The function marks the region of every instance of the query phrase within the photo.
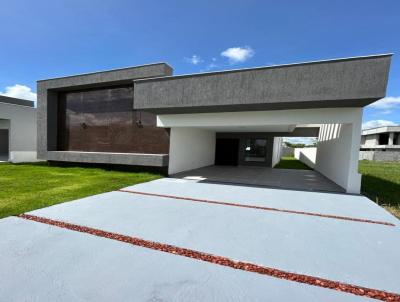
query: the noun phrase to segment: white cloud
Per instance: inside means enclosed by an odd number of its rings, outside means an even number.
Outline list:
[[[283,141],[286,142],[288,142],[294,144],[299,144],[312,145],[317,142],[317,138],[311,137],[283,137]]]
[[[251,47],[247,46],[243,47],[232,47],[227,49],[223,51],[220,55],[229,59],[229,61],[231,64],[244,62],[250,58],[254,56],[254,51]]]
[[[193,56],[189,58],[185,58],[185,61],[194,65],[197,65],[203,62],[204,62],[198,55],[194,54],[195,55],[191,55]]]
[[[220,66],[216,63],[217,59],[216,58],[212,58],[211,63],[208,64],[205,68],[200,71],[205,72],[218,68]]]
[[[13,86],[9,86],[5,88],[5,92],[0,91],[0,95],[28,100],[35,101],[37,100],[37,94],[33,92],[32,91],[30,87],[24,85],[16,84]]]
[[[371,120],[362,124],[362,129],[366,129],[379,127],[386,126],[394,126],[397,124],[393,122],[388,120]]]
[[[392,110],[398,108],[400,108],[400,97],[386,97],[373,103],[368,106],[375,109],[384,110],[383,113],[388,114],[386,113],[391,113]]]

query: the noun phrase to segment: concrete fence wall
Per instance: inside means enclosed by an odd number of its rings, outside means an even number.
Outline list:
[[[281,156],[284,157],[289,157],[294,156],[294,148],[283,146],[282,145]]]
[[[273,167],[277,164],[278,164],[282,156],[282,137],[274,137],[273,142],[273,153],[271,166]]]
[[[400,150],[398,151],[360,151],[359,155],[359,159],[362,160],[381,161],[400,161]]]
[[[315,166],[317,153],[317,148],[315,147],[312,147],[308,148],[295,148],[294,151],[294,157],[302,162],[308,166],[312,168],[316,167]]]

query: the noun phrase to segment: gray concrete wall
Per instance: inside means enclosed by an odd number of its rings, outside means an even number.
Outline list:
[[[359,158],[361,160],[381,161],[400,161],[400,150],[396,151],[360,151]]]
[[[390,55],[375,56],[345,59],[249,69],[160,78],[135,81],[134,88],[135,108],[149,110],[159,113],[181,113],[239,111],[280,109],[294,109],[334,107],[361,107],[385,96],[389,68],[391,59]]]
[[[131,84],[134,79],[167,76],[172,74],[172,68],[168,65],[164,63],[153,64],[93,73],[38,81],[38,134],[37,138],[38,150],[38,157],[41,159],[57,161],[91,162],[108,163],[138,165],[147,165],[164,166],[164,159],[159,160],[159,156],[154,156],[154,160],[149,160],[149,154],[145,159],[139,156],[123,154],[119,155],[111,155],[107,153],[100,155],[95,152],[91,153],[85,152],[77,152],[69,154],[59,152],[49,153],[52,151],[57,151],[57,115],[58,91],[67,91],[124,84]]]
[[[379,145],[378,140],[379,142],[379,135],[377,134],[372,134],[370,135],[366,135],[362,136],[361,144],[367,146],[374,146]]]
[[[293,157],[294,155],[294,148],[283,146],[281,152],[281,156],[284,157]]]
[[[168,165],[168,155],[158,154],[150,154],[128,153],[93,152],[62,151],[48,151],[47,154],[47,160],[55,161],[59,161],[81,163],[90,163],[111,164],[126,165],[145,166],[164,167]]]

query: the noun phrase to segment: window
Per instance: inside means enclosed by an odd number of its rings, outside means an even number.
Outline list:
[[[389,138],[389,134],[387,133],[381,133],[383,134],[379,134],[379,145],[388,145]]]
[[[246,140],[245,149],[245,155],[244,160],[247,162],[266,162],[266,143],[267,143],[266,139],[257,139],[251,138]]]

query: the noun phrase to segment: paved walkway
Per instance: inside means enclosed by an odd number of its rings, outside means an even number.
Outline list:
[[[200,182],[218,182],[245,185],[251,185],[271,187],[300,190],[313,191],[344,192],[345,190],[318,172],[311,170],[285,169],[278,169],[266,167],[254,166],[210,166],[183,172],[173,175],[173,177],[187,179]]]
[[[126,188],[120,191],[102,194],[34,211],[23,217],[11,217],[0,220],[0,263],[0,296],[8,301],[34,300],[84,301],[272,301],[366,301],[389,296],[400,300],[399,272],[400,268],[400,221],[365,197],[339,194],[297,191],[194,182],[181,179],[166,178]]]

